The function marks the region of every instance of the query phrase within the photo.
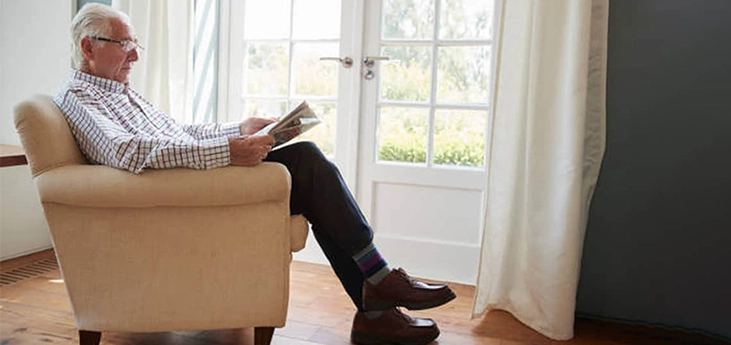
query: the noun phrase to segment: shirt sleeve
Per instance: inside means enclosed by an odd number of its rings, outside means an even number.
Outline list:
[[[228,138],[241,136],[240,127],[239,123],[232,122],[230,123],[219,123],[197,124],[183,124],[182,129],[191,136],[198,139]]]
[[[163,137],[155,137],[142,133],[133,134],[127,131],[108,114],[104,105],[88,94],[68,92],[56,97],[56,103],[66,115],[73,134],[81,150],[92,163],[102,164],[138,173],[147,168],[156,169],[183,167],[197,169],[211,169],[230,165],[230,155],[227,137],[223,136],[205,139],[185,140]]]

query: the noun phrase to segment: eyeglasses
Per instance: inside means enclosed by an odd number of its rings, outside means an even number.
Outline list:
[[[126,52],[129,52],[135,49],[144,50],[144,46],[140,45],[136,38],[134,39],[115,40],[108,38],[97,36],[90,36],[90,38],[95,40],[109,42],[119,44],[122,49]]]

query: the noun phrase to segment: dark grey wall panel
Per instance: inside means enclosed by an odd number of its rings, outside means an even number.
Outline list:
[[[731,0],[611,0],[609,13],[607,135],[607,149],[592,206],[586,235],[576,311],[580,315],[659,324],[698,330],[731,339],[731,133]]]

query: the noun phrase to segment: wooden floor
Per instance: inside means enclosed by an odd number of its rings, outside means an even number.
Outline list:
[[[715,345],[728,343],[699,335],[651,328],[577,319],[575,329],[576,337],[570,341],[553,341],[531,330],[504,312],[491,312],[481,318],[469,320],[474,287],[457,284],[450,284],[459,298],[442,307],[422,312],[408,312],[412,315],[430,317],[436,320],[443,334],[432,344],[463,345],[578,345],[609,345],[624,344],[653,345],[658,344]],[[354,308],[328,266],[294,262],[292,266],[291,297],[287,326],[276,330],[272,345],[350,345],[349,334]],[[31,278],[0,287],[0,345],[31,344],[78,344],[78,337],[69,303],[58,268]],[[103,333],[102,344],[131,345],[248,345],[253,343],[253,331],[249,329],[234,330],[143,334],[117,333]],[[54,253],[47,251],[32,256],[0,263],[0,272],[6,272],[39,260],[52,258]]]

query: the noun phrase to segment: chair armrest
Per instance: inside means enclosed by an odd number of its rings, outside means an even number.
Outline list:
[[[290,175],[282,164],[266,162],[255,167],[236,167],[232,166],[209,170],[178,169],[150,170],[138,175],[126,171],[98,165],[69,165],[53,169],[45,172],[35,178],[41,202],[90,207],[142,207],[165,206],[216,206],[239,205],[272,201],[288,201],[291,183]]]

